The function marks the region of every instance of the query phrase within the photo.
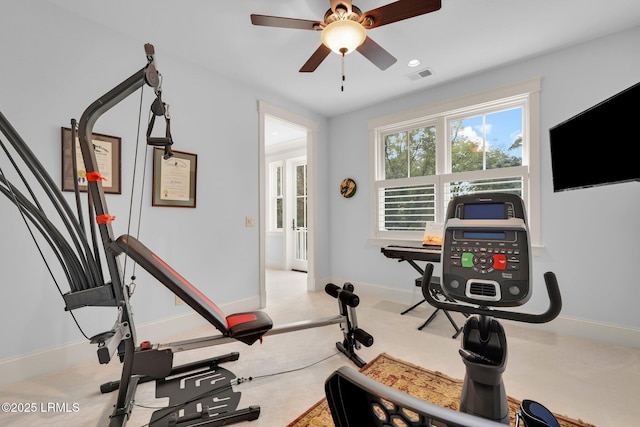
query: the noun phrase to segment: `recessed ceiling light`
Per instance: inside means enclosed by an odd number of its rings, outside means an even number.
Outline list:
[[[421,64],[419,59],[413,59],[409,61],[408,64],[409,67],[415,67]]]

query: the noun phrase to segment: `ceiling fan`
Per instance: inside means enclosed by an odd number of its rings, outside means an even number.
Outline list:
[[[380,69],[385,70],[397,61],[392,55],[366,35],[367,30],[435,11],[441,9],[441,0],[399,0],[364,13],[349,0],[330,0],[330,7],[325,14],[324,21],[319,21],[291,18],[252,14],[251,21],[253,25],[307,30],[322,31],[321,37],[322,43],[301,68],[299,72],[313,72],[328,55],[332,51],[339,54],[344,55],[356,50]]]

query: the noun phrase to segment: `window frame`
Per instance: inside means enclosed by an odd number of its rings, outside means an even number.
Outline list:
[[[284,183],[285,176],[284,175],[284,160],[275,160],[268,163],[268,184],[267,213],[267,221],[268,227],[267,231],[274,232],[282,232],[284,228],[278,227],[277,220],[278,208],[277,201],[281,199],[282,203],[283,227],[284,227],[285,210]],[[278,178],[277,180],[278,171],[280,171],[280,194],[278,194]]]
[[[531,243],[535,247],[541,246],[540,213],[540,204],[539,149],[540,145],[539,108],[540,78],[535,78],[527,81],[456,99],[401,112],[370,120],[368,124],[370,145],[371,185],[370,205],[371,209],[371,240],[386,244],[413,242],[422,242],[423,232],[392,231],[380,230],[380,189],[410,185],[422,185],[432,183],[436,185],[436,222],[444,222],[444,215],[446,210],[445,201],[444,183],[454,180],[495,178],[518,175],[523,177],[523,198],[526,204]],[[450,156],[449,131],[450,121],[475,114],[486,114],[522,105],[523,111],[523,135],[522,166],[517,166],[479,171],[451,173],[449,162]],[[393,133],[412,129],[416,127],[426,127],[432,124],[436,125],[436,175],[420,177],[389,179],[378,179],[379,174],[384,170],[384,136]]]

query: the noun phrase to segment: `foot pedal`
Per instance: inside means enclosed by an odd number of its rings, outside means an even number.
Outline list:
[[[522,417],[526,427],[561,427],[553,414],[545,407],[539,403],[534,401],[526,399],[522,401],[520,408]]]

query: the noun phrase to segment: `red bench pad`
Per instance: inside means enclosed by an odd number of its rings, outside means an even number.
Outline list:
[[[233,338],[250,345],[259,339],[274,326],[273,325],[272,319],[265,313],[261,311],[255,311],[253,312],[248,312],[233,314],[226,317],[228,331],[228,335]]]

